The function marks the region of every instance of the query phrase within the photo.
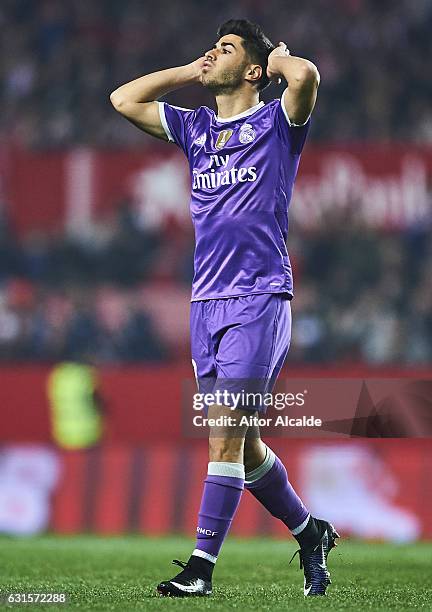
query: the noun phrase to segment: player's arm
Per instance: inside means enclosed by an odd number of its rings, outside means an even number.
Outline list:
[[[110,94],[110,100],[116,110],[140,129],[153,136],[161,139],[168,140],[160,119],[159,110],[156,100],[169,92],[200,81],[201,77],[201,65],[206,58],[202,57],[189,64],[156,72],[143,76],[121,86]]]
[[[318,88],[320,81],[320,76],[317,67],[310,61],[299,57],[295,57],[290,55],[285,43],[279,43],[278,47],[273,50],[269,56],[267,74],[273,80],[277,80],[282,77],[287,81],[288,85],[282,100],[291,123],[297,125],[301,125],[306,122],[313,110],[316,101]]]

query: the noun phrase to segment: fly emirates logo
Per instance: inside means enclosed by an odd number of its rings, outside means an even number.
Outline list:
[[[207,172],[201,173],[197,170],[193,170],[192,190],[209,189],[216,189],[222,185],[231,185],[239,183],[254,182],[257,180],[257,171],[256,166],[242,167],[234,167],[228,170],[227,167],[231,155],[223,155],[211,154]]]

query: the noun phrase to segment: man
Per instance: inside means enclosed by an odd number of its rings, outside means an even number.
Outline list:
[[[289,202],[319,85],[319,72],[310,61],[290,55],[284,42],[274,47],[259,27],[245,20],[230,20],[219,27],[217,44],[191,64],[149,74],[120,87],[110,95],[117,111],[148,134],[177,144],[188,157],[192,184],[191,211],[196,237],[191,312],[192,360],[200,390],[241,391],[246,387],[266,393],[271,390],[286,357],[290,341],[291,323],[290,301],[293,295],[291,267],[286,247]],[[324,595],[330,581],[326,563],[328,553],[339,536],[329,523],[311,516],[289,483],[286,470],[274,453],[261,441],[258,429],[241,425],[241,417],[255,413],[257,407],[212,404],[208,409],[208,417],[235,416],[226,427],[210,428],[208,474],[205,482],[198,521],[196,546],[187,563],[173,561],[183,569],[177,576],[158,585],[160,595],[179,596],[210,595],[212,590],[212,571],[245,487],[275,516],[285,523],[299,543],[300,564],[304,569],[304,595]],[[218,114],[204,106],[192,111],[156,101],[167,92],[199,82],[215,95]],[[281,98],[264,105],[258,94],[273,80],[278,82],[283,77],[289,84]]]

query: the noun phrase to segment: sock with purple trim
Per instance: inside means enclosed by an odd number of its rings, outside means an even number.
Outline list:
[[[244,486],[244,464],[227,462],[209,462],[208,467],[208,474],[204,484],[204,488],[198,518],[196,546],[188,563],[199,573],[211,581],[211,573],[240,501]]]
[[[245,477],[245,486],[254,496],[273,516],[282,520],[296,538],[302,533],[309,523],[310,514],[288,480],[287,472],[281,461],[270,448],[266,446],[266,456],[262,464],[252,471],[247,473]]]

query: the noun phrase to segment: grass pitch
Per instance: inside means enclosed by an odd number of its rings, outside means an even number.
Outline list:
[[[303,578],[296,558],[290,566],[289,560],[296,547],[293,540],[279,541],[264,539],[242,540],[228,538],[215,570],[213,596],[209,598],[168,599],[157,597],[155,586],[160,580],[170,578],[180,569],[170,563],[173,558],[187,560],[193,541],[175,537],[156,539],[136,536],[104,538],[89,536],[67,537],[43,536],[27,539],[0,538],[0,597],[4,597],[5,592],[67,592],[70,603],[61,605],[24,605],[1,603],[1,609],[32,610],[47,608],[52,611],[71,609],[127,612],[137,610],[249,610],[260,611],[315,610],[399,610],[432,609],[432,543],[406,545],[370,544],[343,540],[330,554],[329,563],[333,581],[325,598],[304,599],[302,592]]]

